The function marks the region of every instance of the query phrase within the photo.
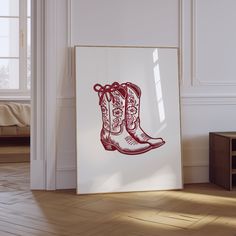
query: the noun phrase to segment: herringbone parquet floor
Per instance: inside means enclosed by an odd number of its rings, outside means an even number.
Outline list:
[[[229,192],[210,184],[194,185],[187,185],[183,191],[166,191],[112,194],[85,195],[81,196],[76,195],[74,190],[52,191],[30,191],[29,186],[29,163],[12,163],[10,164],[0,164],[0,236],[11,236],[15,235],[30,236],[53,236],[57,235],[72,236],[76,235],[87,236],[175,236],[201,236],[205,235],[210,236],[236,236],[236,191]]]

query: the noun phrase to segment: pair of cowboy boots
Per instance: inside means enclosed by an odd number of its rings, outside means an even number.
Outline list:
[[[99,104],[101,108],[103,125],[101,130],[100,137],[101,142],[106,150],[110,151],[114,151],[116,150],[123,154],[131,155],[135,155],[144,153],[151,150],[162,146],[166,142],[161,138],[155,138],[151,137],[144,132],[140,125],[140,106],[141,90],[138,86],[134,84],[129,82],[120,84],[117,81],[112,84],[103,86],[99,84],[94,84],[94,90],[98,93],[99,99]]]

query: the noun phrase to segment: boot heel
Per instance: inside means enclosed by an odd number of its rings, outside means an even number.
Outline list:
[[[109,143],[106,143],[101,141],[105,149],[105,150],[110,151],[115,151],[116,149],[114,146]]]

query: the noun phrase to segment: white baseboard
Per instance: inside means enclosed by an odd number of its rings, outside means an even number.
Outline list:
[[[184,166],[183,168],[184,182],[185,184],[194,183],[208,183],[209,181],[209,168],[206,164],[206,166]],[[76,188],[76,168],[74,167],[65,167],[61,168],[58,168],[56,174],[56,189],[72,189]]]
[[[192,183],[208,183],[209,181],[209,166],[184,166],[183,168],[184,182],[185,184]]]
[[[76,168],[74,167],[64,167],[62,168],[58,168],[56,172],[56,189],[75,189],[76,187],[76,178],[77,174],[76,173]]]
[[[31,160],[30,167],[30,180],[31,180],[30,184],[30,188],[33,190],[44,190],[46,187],[46,182],[45,175],[46,177],[45,168],[45,161],[43,160]]]

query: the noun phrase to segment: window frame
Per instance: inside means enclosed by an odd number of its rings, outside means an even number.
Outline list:
[[[18,57],[10,57],[12,56],[5,57],[1,57],[0,55],[0,58],[7,59],[13,59],[15,58],[19,60],[19,89],[0,89],[0,100],[7,100],[5,99],[14,100],[21,100],[30,99],[30,89],[27,88],[27,46],[28,48],[27,39],[27,26],[28,20],[30,17],[27,12],[27,7],[28,1],[26,0],[19,0],[19,16],[0,16],[0,18],[7,18],[5,19],[15,18],[19,19],[19,53]]]

